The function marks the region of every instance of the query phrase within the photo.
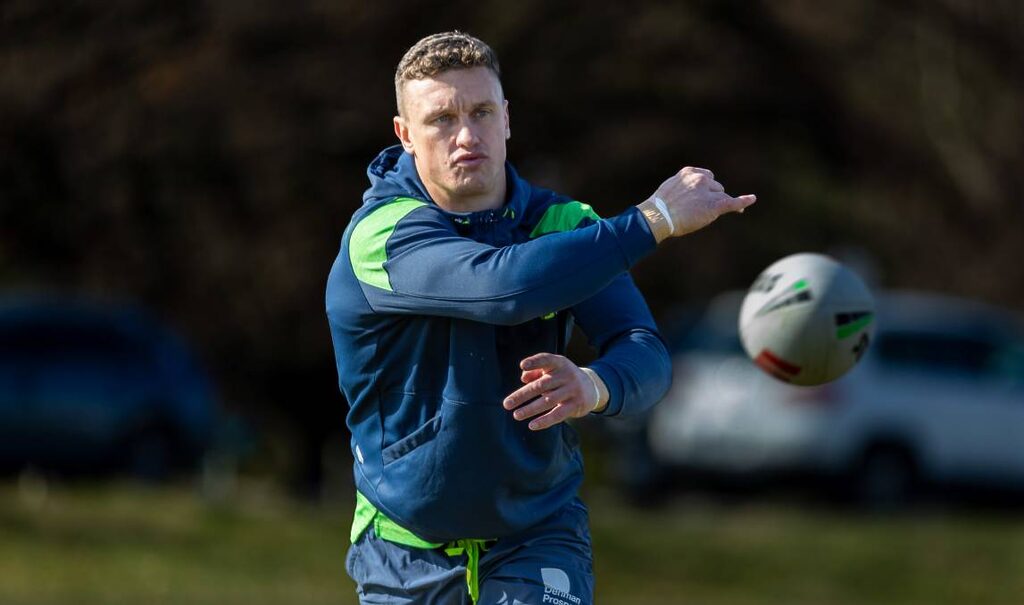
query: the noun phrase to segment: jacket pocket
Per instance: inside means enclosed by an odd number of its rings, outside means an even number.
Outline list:
[[[382,462],[385,466],[401,458],[421,446],[433,440],[437,435],[440,429],[442,417],[439,412],[437,415],[405,437],[385,448],[381,452],[382,458]]]

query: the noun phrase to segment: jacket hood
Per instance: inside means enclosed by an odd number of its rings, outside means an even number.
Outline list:
[[[395,145],[382,150],[368,167],[367,174],[371,186],[364,192],[363,199],[364,206],[394,197],[411,197],[434,203],[418,174],[413,157],[404,151],[401,145]],[[531,193],[529,184],[520,178],[510,163],[505,161],[505,173],[507,182],[506,193],[507,197],[503,208],[466,213],[457,213],[439,209],[465,223],[490,222],[504,219],[518,222],[526,209]]]

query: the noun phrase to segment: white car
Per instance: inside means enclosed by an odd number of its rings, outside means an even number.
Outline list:
[[[891,506],[905,501],[918,486],[970,484],[997,488],[1024,489],[1024,340],[1019,322],[1008,313],[979,303],[922,293],[892,292],[879,295],[875,338],[859,365],[841,379],[820,387],[795,387],[776,380],[761,372],[741,350],[736,325],[742,293],[732,293],[715,300],[687,338],[690,346],[674,357],[674,387],[653,411],[647,429],[650,453],[660,466],[745,475],[797,471],[841,478],[852,494],[871,506]]]

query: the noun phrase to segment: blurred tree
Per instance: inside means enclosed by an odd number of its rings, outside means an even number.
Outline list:
[[[344,425],[322,300],[324,281],[348,217],[360,202],[366,163],[392,139],[393,69],[405,48],[426,33],[459,27],[493,43],[502,59],[513,124],[510,157],[527,177],[594,203],[602,213],[612,214],[646,197],[661,180],[685,163],[712,167],[732,193],[758,192],[761,202],[754,211],[673,244],[638,267],[635,274],[658,315],[685,301],[746,284],[774,258],[796,251],[852,244],[877,257],[887,285],[933,288],[1019,306],[1024,304],[1021,191],[1024,186],[1024,9],[1018,1],[838,2],[823,7],[805,0],[573,5],[539,2],[432,3],[127,1],[49,5],[17,0],[0,4],[0,275],[4,287],[46,287],[143,300],[190,333],[233,403],[315,453],[326,435]]]

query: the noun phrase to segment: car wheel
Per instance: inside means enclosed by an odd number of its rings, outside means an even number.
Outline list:
[[[884,512],[902,509],[911,503],[917,490],[918,476],[916,464],[912,455],[904,447],[890,446],[872,447],[866,451],[855,474],[854,481],[855,496],[859,504],[869,511]]]

